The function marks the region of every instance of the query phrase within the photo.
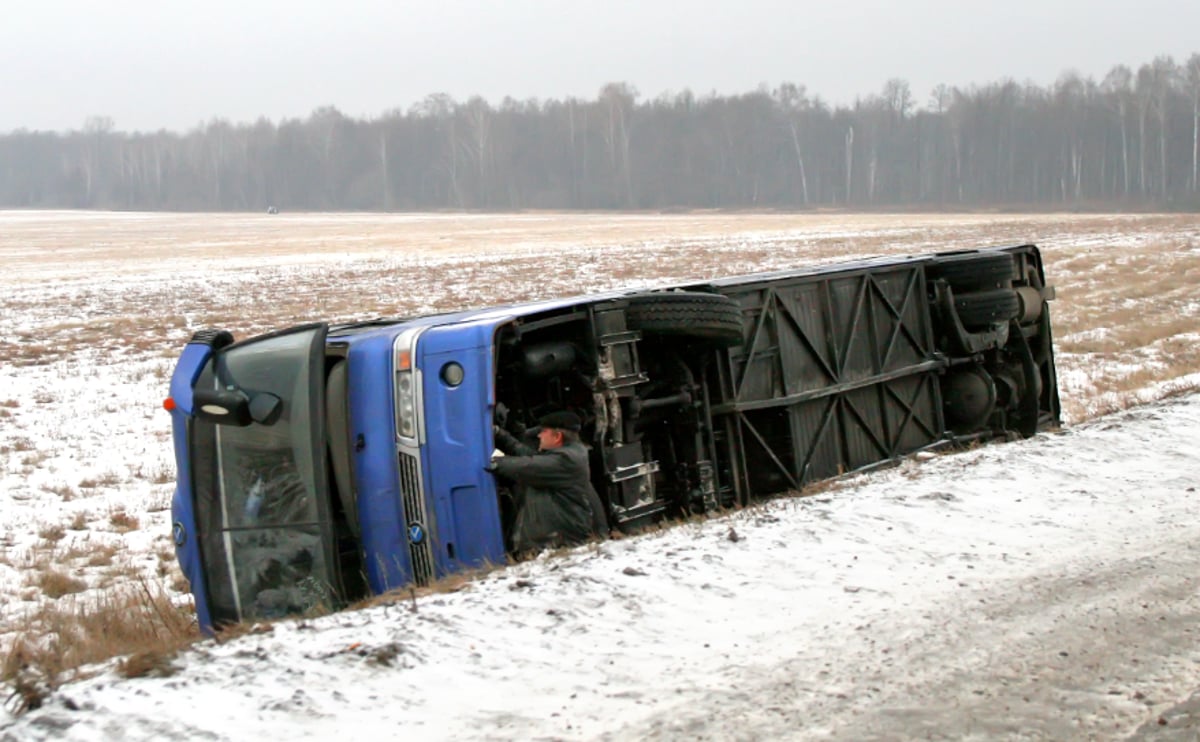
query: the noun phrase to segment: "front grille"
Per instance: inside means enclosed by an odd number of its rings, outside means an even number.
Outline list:
[[[401,451],[399,455],[400,484],[404,513],[406,519],[405,528],[408,537],[413,573],[413,578],[417,585],[428,585],[434,577],[434,567],[432,545],[432,525],[428,520],[421,482],[419,459],[414,455]],[[414,537],[419,532],[420,538]]]

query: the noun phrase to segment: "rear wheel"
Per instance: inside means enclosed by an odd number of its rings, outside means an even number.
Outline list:
[[[954,300],[955,309],[964,328],[969,329],[985,328],[1005,323],[1019,315],[1021,310],[1020,301],[1015,291],[1008,289],[996,289],[955,295]]]
[[[1015,272],[1015,264],[1012,256],[1007,253],[985,252],[983,253],[965,253],[939,256],[932,259],[926,266],[925,273],[928,280],[944,279],[955,292],[1005,288],[1011,287]]]
[[[740,306],[732,299],[723,295],[698,292],[664,292],[631,297],[626,311],[627,325],[630,329],[641,331],[644,335],[702,341],[722,347],[741,345],[743,341],[743,330]]]

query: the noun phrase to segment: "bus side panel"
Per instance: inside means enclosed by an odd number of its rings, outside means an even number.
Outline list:
[[[494,403],[492,345],[495,321],[431,328],[422,335],[418,345],[419,362],[422,369],[426,442],[424,447],[428,505],[434,514],[434,557],[439,576],[471,567],[505,563],[505,550],[494,476],[486,471],[494,445],[491,428]]]
[[[713,396],[713,411],[728,440],[741,441],[727,450],[743,496],[781,491],[900,456],[940,441],[944,432],[937,375],[945,363],[936,349],[921,265],[908,261],[886,266],[780,279],[724,289],[742,305],[746,344],[728,351]]]
[[[368,585],[375,594],[407,585],[414,580],[407,535],[407,524],[399,490],[399,473],[392,394],[391,339],[381,336],[367,338],[351,346],[349,353],[348,390],[354,470],[357,487],[357,502]]]

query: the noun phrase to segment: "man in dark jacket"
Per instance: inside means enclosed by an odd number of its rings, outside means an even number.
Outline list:
[[[519,553],[546,548],[579,543],[594,535],[607,535],[607,523],[601,502],[590,482],[588,455],[579,438],[581,419],[571,411],[559,411],[544,416],[539,422],[541,427],[538,434],[539,447],[536,451],[499,427],[494,428],[496,446],[507,455],[492,458],[492,471],[515,482],[517,510],[512,532],[513,551]]]

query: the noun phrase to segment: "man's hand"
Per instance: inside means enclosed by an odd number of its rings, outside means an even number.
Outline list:
[[[485,471],[494,473],[496,470],[496,462],[505,455],[501,450],[495,449],[489,462],[489,463],[483,467]]]

